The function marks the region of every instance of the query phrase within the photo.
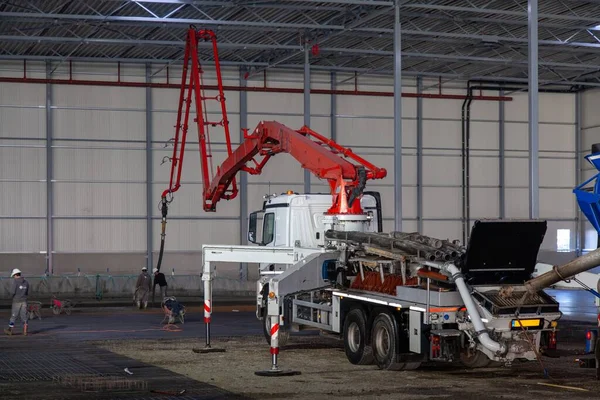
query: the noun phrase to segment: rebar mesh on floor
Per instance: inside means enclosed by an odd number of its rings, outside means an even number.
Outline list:
[[[83,362],[65,354],[49,353],[38,352],[35,355],[30,352],[18,352],[10,351],[0,357],[0,380],[7,381],[41,381],[52,380],[58,376],[64,376],[84,373],[99,376],[103,375],[99,371]]]
[[[84,392],[131,391],[139,391],[148,389],[148,385],[146,381],[119,377],[115,377],[92,375],[72,375],[68,376],[62,376],[55,379],[62,385],[77,389]]]

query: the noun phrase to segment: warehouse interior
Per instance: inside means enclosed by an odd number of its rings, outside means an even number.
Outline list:
[[[600,180],[600,112],[600,0],[0,0],[0,271],[0,317],[10,322],[0,339],[0,398],[76,399],[95,391],[99,398],[212,398],[398,398],[482,398],[594,398],[600,387],[600,274]],[[250,214],[268,206],[274,208],[269,242],[248,240],[268,225]],[[381,226],[362,202],[374,191],[381,196]],[[231,161],[238,149],[245,158],[259,139],[265,168],[252,157]],[[222,189],[216,209],[207,211],[207,187]],[[15,329],[15,304],[26,304],[28,317]],[[214,177],[234,171],[236,190],[231,190]],[[363,166],[352,165],[350,179],[339,165],[360,159]],[[380,373],[378,369],[401,371],[408,380]],[[155,300],[159,271],[167,277]],[[438,367],[442,361],[463,368]]]
[[[239,144],[242,127],[252,129],[261,120],[276,120],[296,129],[304,124],[388,169],[385,180],[371,182],[369,188],[382,193],[385,231],[395,228],[463,241],[472,221],[483,218],[545,218],[550,225],[541,250],[545,261],[565,260],[597,245],[596,233],[579,211],[572,189],[596,170],[583,159],[597,138],[598,39],[595,14],[600,14],[600,5],[592,1],[549,1],[538,4],[537,31],[529,31],[527,2],[479,1],[366,1],[303,1],[263,2],[227,1],[48,1],[2,2],[0,14],[3,23],[0,56],[2,209],[1,270],[19,266],[34,276],[64,274],[127,274],[155,264],[160,240],[160,194],[168,183],[169,163],[162,163],[173,147],[165,147],[174,134],[185,33],[190,24],[216,30],[233,138]],[[286,154],[274,158],[261,176],[240,176],[240,198],[222,202],[216,213],[204,213],[200,207],[201,183],[198,153],[191,147],[183,174],[183,186],[172,208],[164,267],[174,274],[197,274],[200,248],[204,243],[246,244],[247,213],[259,208],[266,193],[319,192],[328,189]],[[199,45],[207,85],[215,84],[216,76],[209,42]],[[228,277],[245,279],[256,269],[223,271]],[[224,146],[215,145],[215,166],[224,154]],[[540,93],[527,91],[535,77]],[[531,46],[532,32],[539,38],[538,46]],[[469,167],[468,179],[463,178],[464,160]],[[464,109],[468,108],[469,120],[464,127]],[[473,97],[466,108],[465,99],[470,92]],[[463,147],[465,130],[469,130],[469,138]],[[209,103],[209,114],[218,109]]]

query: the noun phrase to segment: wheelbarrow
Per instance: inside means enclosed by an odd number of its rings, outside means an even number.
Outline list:
[[[60,300],[53,296],[51,301],[51,305],[50,307],[55,315],[59,315],[60,314],[64,311],[66,315],[70,315],[75,305],[71,300]]]

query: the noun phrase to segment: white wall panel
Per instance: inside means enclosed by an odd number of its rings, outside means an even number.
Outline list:
[[[499,178],[499,161],[498,157],[479,157],[481,156],[473,157],[472,155],[469,159],[470,163],[469,176],[470,174],[470,185],[475,186],[497,186]],[[462,183],[460,175],[454,180]],[[471,198],[471,202],[477,201],[477,197]]]
[[[585,90],[582,95],[582,101],[581,105],[582,109],[582,128],[584,128],[600,126],[600,113],[598,113],[598,97],[600,97],[600,89],[592,89],[588,90]]]
[[[144,180],[146,175],[145,158],[145,152],[140,150],[121,150],[87,149],[55,148],[54,153],[55,170],[54,175],[55,179],[86,180]]]
[[[46,187],[45,182],[1,182],[2,189],[0,192],[0,216],[6,216],[19,217],[24,216],[33,217],[46,216]],[[0,224],[6,222],[4,219]]]
[[[304,107],[303,96],[300,94],[281,94],[248,92],[247,95],[247,100],[248,112],[255,112],[267,114],[270,113],[280,113],[284,114],[291,113],[297,113],[302,115]]]
[[[508,186],[529,186],[529,175],[528,158],[516,158],[512,157],[505,160],[505,184]]]
[[[138,140],[143,141],[146,137],[146,121],[145,112],[127,111],[85,110],[61,109],[55,109],[53,112],[54,130],[53,134],[54,138],[117,140]]]
[[[600,143],[600,126],[595,126],[597,127],[586,128],[582,130],[582,150],[587,152],[591,151],[591,146],[596,143]]]
[[[505,122],[505,150],[528,150],[529,146],[528,139],[528,125],[523,123],[517,123]]]
[[[15,105],[36,107],[34,106],[44,107],[46,100],[46,86],[41,84],[6,83],[2,83],[0,86],[0,105]]]
[[[328,95],[310,94],[310,103],[311,115],[329,115],[331,112],[331,97],[332,96]],[[302,106],[301,112],[304,113],[304,109]]]
[[[490,149],[497,150],[499,145],[499,122],[495,121],[491,122],[483,122],[471,121],[470,140],[470,149]]]
[[[453,100],[443,99],[445,100],[425,98],[423,100],[423,117],[426,119],[457,119],[460,121],[461,116],[462,100]],[[449,89],[443,90],[443,94],[448,94],[465,95],[466,91],[464,90],[454,90]],[[438,94],[439,91],[431,89],[423,92],[430,94]]]
[[[514,100],[505,102],[505,115],[506,121],[517,121],[528,122],[528,93],[514,93],[514,92],[509,95]],[[540,98],[543,96],[540,94]]]
[[[384,146],[390,149],[393,147],[393,141],[394,123],[392,119],[356,118],[337,118],[337,139],[340,144],[353,148],[361,146]],[[403,132],[410,132],[411,125],[407,121],[403,121]]]
[[[460,120],[456,121],[432,120],[423,120],[423,147],[428,148],[461,148],[462,138],[461,124]]]
[[[196,251],[201,252],[202,245],[207,244],[239,244],[240,230],[240,226],[239,221],[219,220],[212,220],[172,220],[168,222],[165,244],[165,251]],[[153,239],[153,246],[156,250],[160,248],[160,235],[156,234]],[[154,232],[160,232],[160,221],[154,221]],[[198,270],[201,270],[201,265],[197,265]]]
[[[575,180],[575,160],[563,158],[563,159],[539,159],[540,177],[539,182],[540,186],[549,186],[554,187],[558,186],[563,187],[573,187],[576,185]],[[569,193],[572,197],[573,197],[573,193]]]
[[[474,100],[471,104],[471,110],[470,114],[472,119],[479,120],[489,120],[495,122],[499,120],[499,105],[497,101],[490,101]],[[483,94],[486,96],[498,96],[498,92],[484,92]],[[472,121],[472,128],[478,122]],[[479,96],[479,93],[475,94]],[[462,101],[461,103],[461,109],[462,107]],[[460,113],[459,116],[460,119]]]
[[[92,107],[102,107],[114,109],[145,109],[145,88],[96,86],[90,87],[83,86],[55,85],[53,88],[53,105],[60,107],[75,107],[79,108]]]
[[[576,214],[575,210],[576,204],[576,200],[571,190],[559,189],[540,189],[540,218],[575,218]]]
[[[337,114],[342,116],[346,115],[375,117],[391,117],[394,115],[393,104],[393,97],[354,96],[344,95],[337,98]]]
[[[46,116],[45,109],[41,108],[28,108],[6,107],[0,107],[0,137],[25,138],[46,138]]]
[[[505,197],[505,208],[506,206],[505,212],[506,218],[529,218],[529,192],[527,188],[519,189],[508,189],[507,187]]]
[[[576,119],[575,106],[575,94],[542,93],[539,94],[539,121],[544,122],[569,123],[575,123]]]
[[[145,185],[129,183],[122,184],[114,183],[66,183],[56,182],[54,186],[54,215],[59,216],[146,216],[146,208]]]
[[[430,185],[455,185],[461,183],[462,165],[461,157],[447,156],[448,157],[424,155],[423,158],[423,183],[425,186]]]
[[[462,195],[462,188],[432,187],[423,187],[423,213],[426,218],[459,218],[462,214],[462,205],[461,201]]]
[[[495,218],[499,217],[499,188],[470,188],[470,215],[471,219]]]
[[[256,111],[253,113],[248,115],[248,128],[250,134],[254,130],[261,121],[276,121],[294,130],[299,129],[304,125],[304,120],[302,114],[296,115],[277,115],[269,114],[269,111]]]
[[[45,148],[31,148],[13,146],[9,147],[0,147],[0,179],[35,180],[41,179],[45,180],[46,176],[46,152]]]
[[[546,124],[541,123],[539,127],[540,140],[539,145],[541,151],[575,151],[575,125],[568,125]]]
[[[0,222],[0,252],[31,252],[36,253],[46,250],[46,221],[43,219],[2,219]]]
[[[130,252],[146,250],[146,220],[136,220],[74,219],[56,219],[54,223],[55,241],[55,252]]]

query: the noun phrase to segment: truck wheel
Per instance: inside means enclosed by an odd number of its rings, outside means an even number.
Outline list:
[[[376,363],[380,369],[393,370],[410,370],[418,368],[421,362],[398,362],[398,334],[395,322],[390,314],[386,312],[382,312],[374,319],[371,337],[372,339],[373,353]]]
[[[460,354],[460,360],[463,365],[468,368],[484,368],[490,365],[492,361],[482,352],[478,350],[472,350],[470,349]]]
[[[268,344],[271,345],[271,339],[270,330],[271,328],[270,323],[270,319],[265,310],[263,314],[263,333]],[[281,347],[286,345],[289,339],[290,334],[289,330],[280,326],[279,335],[278,337],[279,341],[279,346]]]
[[[367,332],[368,334],[366,316],[362,309],[358,308],[353,308],[346,316],[343,329],[345,353],[350,363],[357,365],[368,365],[373,363],[373,354],[371,345],[368,341]]]

